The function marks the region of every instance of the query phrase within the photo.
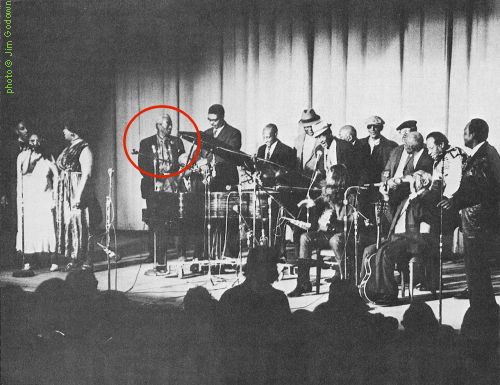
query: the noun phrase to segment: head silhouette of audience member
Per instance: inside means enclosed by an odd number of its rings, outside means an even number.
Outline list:
[[[215,310],[217,301],[213,298],[206,288],[201,286],[197,286],[197,287],[189,289],[183,301],[184,305],[184,310],[188,316],[193,317],[200,318],[204,318],[207,316],[212,316]]]
[[[260,285],[269,285],[276,281],[278,277],[277,266],[276,266],[278,259],[278,254],[276,249],[265,246],[258,246],[258,247],[251,249],[248,255],[246,264],[243,271],[246,278],[246,281]]]
[[[342,280],[338,275],[335,275],[329,289],[329,293],[328,304],[333,307],[348,312],[366,311],[368,307],[360,296],[355,286],[346,280]]]
[[[50,332],[57,330],[64,332],[69,326],[73,314],[72,309],[74,305],[69,285],[63,280],[59,278],[52,278],[40,284],[35,291],[36,301],[37,320],[42,332]]]
[[[89,270],[75,270],[70,272],[67,276],[65,280],[68,285],[72,291],[74,296],[82,298],[92,299],[98,292],[97,288],[98,282],[93,272]]]
[[[424,335],[435,334],[439,328],[439,324],[432,310],[428,304],[424,302],[413,302],[405,312],[401,323],[407,332],[414,334]]]

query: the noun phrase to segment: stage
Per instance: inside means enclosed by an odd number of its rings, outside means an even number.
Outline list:
[[[119,253],[122,257],[117,268],[111,270],[111,289],[126,292],[127,296],[132,300],[147,304],[162,304],[174,306],[182,306],[184,296],[189,289],[196,286],[205,286],[214,298],[219,299],[224,291],[239,283],[236,270],[229,268],[224,273],[212,275],[212,279],[206,275],[191,274],[185,265],[183,278],[178,277],[179,262],[174,258],[175,250],[170,247],[168,264],[171,272],[166,275],[144,275],[153,268],[153,263],[146,263],[146,234],[142,232],[118,232]],[[444,284],[443,299],[443,323],[450,325],[459,331],[464,314],[469,306],[469,301],[452,298],[466,287],[463,260],[448,260],[443,265],[443,280]],[[34,291],[40,283],[51,278],[66,278],[67,272],[49,272],[48,268],[35,269],[35,276],[28,278],[13,278],[11,269],[0,272],[0,285],[15,284],[28,291]],[[294,311],[301,309],[312,310],[318,305],[328,299],[329,284],[323,280],[333,275],[333,270],[323,270],[320,290],[320,294],[310,293],[297,298],[289,298],[290,308]],[[410,302],[407,290],[405,298],[399,298],[399,303],[394,306],[382,306],[372,305],[372,312],[395,317],[400,321]],[[108,277],[106,260],[95,263],[95,275],[98,281],[98,290],[108,290]],[[295,287],[296,277],[285,271],[281,280],[275,282],[274,287],[287,293]],[[415,300],[425,300],[432,308],[436,316],[438,316],[439,301],[429,292],[414,290]],[[497,301],[500,305],[500,266],[492,266],[492,275]],[[315,281],[315,269],[311,269],[311,280]],[[285,267],[279,264],[280,271]],[[244,279],[241,275],[240,280]]]

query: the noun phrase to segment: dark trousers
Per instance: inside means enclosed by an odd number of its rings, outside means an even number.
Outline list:
[[[491,275],[488,263],[488,246],[490,243],[485,235],[468,235],[464,234],[464,248],[465,254],[464,258],[466,275],[469,292],[470,303],[471,307],[488,307],[496,303],[491,279]]]
[[[299,248],[299,254],[298,265],[299,265],[297,281],[297,285],[301,286],[308,283],[310,279],[309,273],[310,265],[308,262],[311,258],[312,249],[324,249],[329,248],[333,250],[335,254],[335,258],[339,264],[341,273],[343,270],[344,251],[345,243],[343,233],[339,233],[319,231],[304,232],[300,235]]]

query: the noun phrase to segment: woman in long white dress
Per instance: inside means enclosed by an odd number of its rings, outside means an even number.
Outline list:
[[[58,267],[55,260],[56,243],[54,213],[56,196],[53,188],[57,186],[58,172],[52,157],[46,154],[41,145],[40,136],[32,133],[29,140],[29,149],[22,151],[17,158],[17,172],[18,228],[16,244],[16,248],[24,254],[24,269],[30,269],[35,254],[48,253],[51,257],[51,272]]]

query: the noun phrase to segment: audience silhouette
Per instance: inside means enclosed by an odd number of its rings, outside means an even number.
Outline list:
[[[372,309],[363,302],[352,284],[336,278],[331,284],[328,301],[317,306],[314,311],[296,310],[292,315],[286,295],[272,286],[277,277],[277,254],[274,249],[259,247],[251,251],[246,265],[244,282],[227,290],[217,302],[204,287],[194,287],[185,295],[183,309],[163,304],[144,304],[129,300],[123,292],[98,292],[96,279],[91,272],[73,272],[64,280],[54,278],[41,283],[33,294],[14,286],[1,287],[1,384],[290,384],[498,384],[498,312],[468,308],[459,335],[450,326],[440,325],[429,305],[423,302],[412,302],[404,314],[400,325],[395,318],[371,313]]]

